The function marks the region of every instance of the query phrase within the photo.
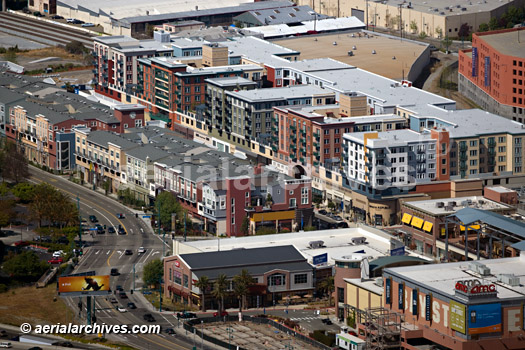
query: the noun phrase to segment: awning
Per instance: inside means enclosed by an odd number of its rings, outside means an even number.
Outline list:
[[[402,222],[408,225],[408,223],[409,225],[412,218],[412,215],[408,214],[409,213],[404,213],[402,218]]]
[[[431,232],[433,225],[433,223],[426,221],[425,221],[423,226],[423,230],[427,232]]]
[[[471,229],[475,229],[479,230],[481,227],[482,226],[475,224],[477,225],[468,225],[469,230]],[[465,226],[461,225],[460,224],[460,229],[461,231],[465,231]]]
[[[422,227],[424,220],[420,218],[414,216],[411,223],[413,227],[415,227],[419,229]]]

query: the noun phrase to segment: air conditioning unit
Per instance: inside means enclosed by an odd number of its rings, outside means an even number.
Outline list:
[[[324,241],[318,240],[320,241],[310,241],[309,243],[309,247],[312,249],[322,248],[324,244]]]
[[[444,206],[444,202],[436,202],[436,207],[439,208],[443,208]]]
[[[514,275],[515,274],[502,274],[498,276],[498,281],[514,287],[520,286],[520,279],[519,277]]]
[[[363,244],[366,243],[366,237],[355,237],[351,239],[352,244],[357,245]]]

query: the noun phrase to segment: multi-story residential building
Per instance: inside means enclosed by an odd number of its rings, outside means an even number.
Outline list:
[[[489,32],[477,33],[472,34],[472,48],[459,51],[459,91],[472,100],[482,108],[489,111],[521,123],[525,122],[525,44],[519,37],[525,35],[524,28],[516,28]]]
[[[20,92],[14,91],[9,89],[5,87],[0,87],[0,137],[6,137],[5,130],[5,126],[9,119],[9,112],[10,108],[22,101],[28,96]]]
[[[74,126],[87,126],[85,121],[76,119],[69,115],[43,108],[38,104],[26,101],[18,101],[22,104],[11,107],[9,113],[9,118],[6,122],[5,126],[5,130],[7,138],[17,143],[23,149],[28,160],[37,164],[43,166],[56,170],[71,170],[72,160],[70,156],[70,149],[75,146],[67,140],[58,141],[56,136],[58,132],[67,133],[71,133]]]
[[[82,180],[96,187],[102,187],[104,182],[108,181],[108,192],[113,193],[118,191],[123,177],[125,178],[126,168],[126,151],[141,146],[137,143],[130,141],[126,138],[107,131],[92,131],[88,128],[75,128],[75,146],[76,166]]]
[[[122,102],[131,102],[130,94],[137,84],[138,68],[137,60],[140,58],[163,56],[173,56],[173,50],[169,42],[169,33],[154,32],[154,40],[139,40],[123,35],[104,37],[98,37],[94,38],[93,54],[94,60],[94,79],[95,91],[100,94]]]
[[[126,172],[121,173],[121,181],[124,188],[129,188],[137,199],[142,201],[149,205],[154,197],[151,193],[151,184],[154,188],[155,172],[155,163],[167,157],[171,154],[151,144],[146,144],[139,147],[132,148],[126,151]]]
[[[256,147],[250,142],[253,141],[269,145],[274,144],[278,141],[272,133],[273,107],[277,106],[298,105],[318,105],[331,104],[335,102],[335,97],[333,93],[314,86],[303,85],[301,86],[292,86],[284,88],[261,89],[238,91],[226,91],[226,97],[227,102],[226,109],[226,116],[231,115],[231,123],[227,118],[226,125],[231,125],[231,128],[224,128],[225,132],[221,138],[225,143],[231,143],[242,148],[249,150]]]
[[[523,175],[525,170],[523,164],[523,142],[525,142],[525,130],[521,123],[509,120],[505,118],[476,109],[449,111],[431,106],[415,106],[404,108],[398,108],[397,115],[407,115],[411,129],[417,131],[430,130],[434,128],[447,130],[449,135],[449,149],[445,150],[450,161],[449,166],[450,176],[464,178],[487,177],[499,174]]]

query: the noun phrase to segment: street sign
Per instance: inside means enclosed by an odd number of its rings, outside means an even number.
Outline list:
[[[96,231],[99,229],[95,227],[96,228],[90,228],[89,231]]]
[[[151,218],[151,215],[143,215],[142,218]]]
[[[321,265],[319,264],[327,263],[328,257],[327,258],[327,253],[323,253],[325,254],[318,255],[313,257],[313,264],[316,265]]]
[[[393,256],[404,256],[405,254],[405,247],[403,246],[395,249],[391,249],[390,251],[390,255]]]

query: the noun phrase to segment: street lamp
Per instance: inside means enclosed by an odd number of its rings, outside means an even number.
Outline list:
[[[228,349],[230,350],[231,348],[231,339],[233,339],[233,335],[232,335],[234,331],[234,329],[230,327],[227,327],[226,329],[228,336]]]
[[[204,350],[203,343],[203,325],[204,321],[202,319],[201,322],[201,350]]]

